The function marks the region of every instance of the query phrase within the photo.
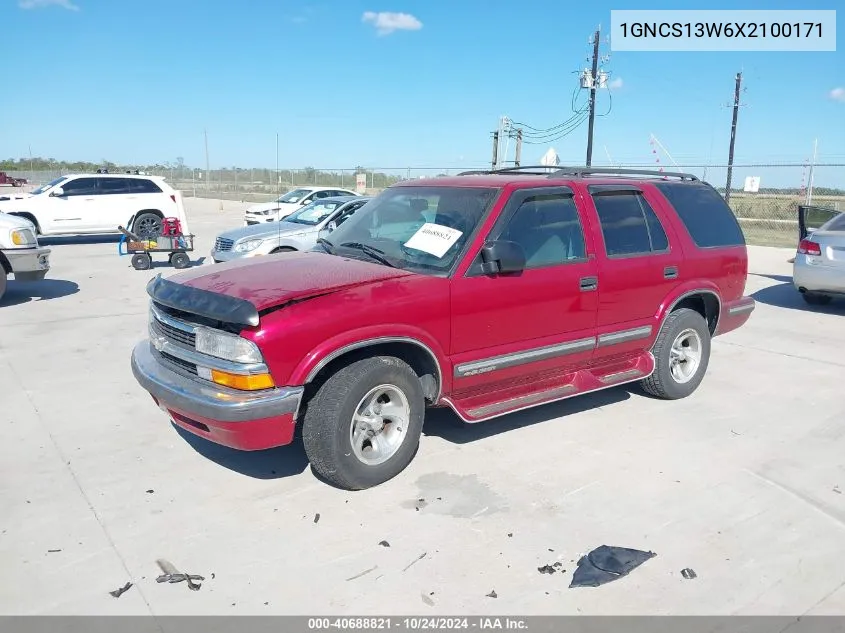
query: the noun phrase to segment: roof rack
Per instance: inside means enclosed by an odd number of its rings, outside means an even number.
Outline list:
[[[537,166],[527,166],[511,167],[487,170],[475,170],[458,173],[458,176],[475,175],[489,175],[515,173],[524,173],[527,175],[549,175],[551,170],[559,169],[557,166],[547,166],[539,165]],[[539,172],[534,170],[546,170]]]
[[[681,180],[699,181],[699,178],[693,174],[681,172],[670,172],[654,170],[638,169],[612,168],[599,167],[595,168],[589,167],[557,167],[555,172],[549,175],[550,178],[555,178],[567,176],[573,177],[582,177],[592,175],[635,175],[668,178],[677,178]]]

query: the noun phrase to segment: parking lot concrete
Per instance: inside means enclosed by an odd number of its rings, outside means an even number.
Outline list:
[[[749,291],[759,303],[746,327],[714,341],[708,375],[693,397],[672,403],[650,399],[635,389],[618,388],[474,425],[463,425],[447,410],[430,411],[418,455],[407,471],[385,485],[355,494],[337,490],[314,478],[300,445],[256,453],[237,453],[178,432],[134,381],[129,364],[130,348],[145,335],[147,318],[146,282],[156,273],[173,274],[163,257],[152,271],[136,271],[117,252],[116,238],[46,240],[53,250],[48,282],[11,284],[0,312],[0,613],[13,614],[845,614],[845,569],[840,562],[845,529],[845,359],[845,303],[809,309],[790,285],[789,249],[750,248]],[[578,557],[603,543],[657,552],[657,556],[618,581],[598,588],[568,589]],[[243,204],[189,199],[186,203],[197,242],[194,260],[207,256],[216,233],[240,224]],[[205,576],[201,590],[156,582],[158,558],[170,560],[180,571]],[[538,567],[559,561],[562,572],[540,575]],[[117,600],[108,594],[128,581],[135,585]],[[682,578],[683,568],[695,569],[697,579]]]

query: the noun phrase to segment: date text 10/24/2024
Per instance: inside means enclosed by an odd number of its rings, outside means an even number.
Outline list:
[[[426,617],[422,616],[393,618],[383,617],[362,617],[308,618],[308,629],[312,631],[351,630],[366,631],[389,630],[433,631],[454,630],[528,630],[528,625],[525,619],[506,617]]]

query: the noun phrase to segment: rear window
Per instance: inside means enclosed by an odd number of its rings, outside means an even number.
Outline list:
[[[132,193],[162,193],[161,189],[157,184],[150,180],[140,179],[130,179],[130,189]]]
[[[842,213],[829,221],[821,227],[821,230],[832,231],[845,231],[845,213]]]
[[[745,245],[745,239],[737,219],[720,194],[713,188],[703,184],[693,184],[669,182],[656,183],[656,186],[670,202],[696,245],[701,248]]]

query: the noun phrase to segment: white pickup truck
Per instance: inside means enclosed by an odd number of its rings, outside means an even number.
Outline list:
[[[26,219],[0,212],[0,301],[5,293],[8,275],[13,274],[17,281],[39,281],[45,278],[50,266],[49,261],[50,249],[39,247],[34,225]]]

